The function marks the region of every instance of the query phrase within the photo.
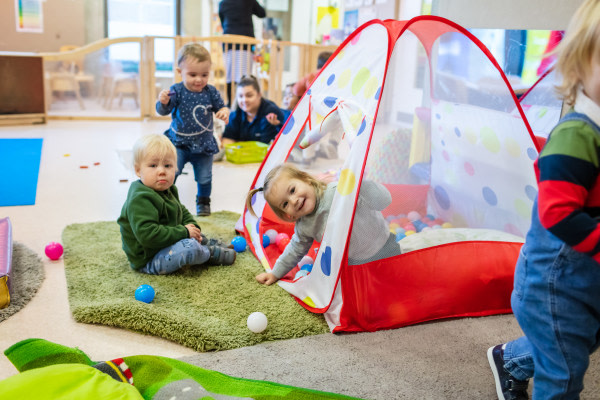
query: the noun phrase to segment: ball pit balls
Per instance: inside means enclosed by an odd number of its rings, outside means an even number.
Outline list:
[[[248,316],[247,321],[247,326],[249,330],[255,333],[259,333],[263,332],[266,328],[268,323],[267,317],[261,312],[253,312]]]
[[[151,286],[147,284],[141,284],[135,291],[135,299],[142,302],[147,303],[151,303],[153,300],[155,296],[155,291],[152,286]]]
[[[304,265],[309,264],[313,264],[314,261],[313,260],[310,256],[306,255],[307,256],[304,256],[298,264],[299,267],[301,267]]]
[[[289,244],[290,240],[290,239],[286,237],[287,238],[281,238],[277,245],[280,250],[281,251],[283,252],[288,244]]]
[[[45,246],[45,252],[46,256],[52,260],[57,260],[62,256],[63,252],[63,247],[60,243],[56,242],[51,242]]]
[[[265,232],[265,233],[269,238],[270,244],[275,243],[278,233],[277,231],[273,229],[270,229]]]
[[[396,239],[395,239],[397,242],[401,240],[406,237],[406,234],[403,232],[398,232],[396,235]]]
[[[309,273],[310,272],[304,269],[300,269],[296,274],[295,273],[294,280],[296,280],[304,276],[307,276]]]
[[[407,216],[410,221],[413,221],[420,220],[422,217],[419,212],[415,211],[412,211],[408,213]]]
[[[262,244],[263,248],[264,248],[268,247],[270,243],[270,239],[268,235],[264,234],[262,240]]]
[[[241,236],[237,236],[232,239],[231,243],[233,246],[235,251],[238,252],[242,252],[246,250],[246,246],[247,244],[245,238]]]
[[[301,270],[305,270],[306,271],[311,272],[313,267],[313,264],[309,263],[310,264],[305,264],[301,266]]]
[[[453,227],[451,223],[447,222],[445,222],[440,226],[443,228],[451,228]]]
[[[288,235],[285,233],[280,233],[276,235],[275,242],[278,246],[282,239],[289,239],[289,235]]]

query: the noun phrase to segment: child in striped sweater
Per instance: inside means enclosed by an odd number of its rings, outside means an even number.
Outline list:
[[[559,57],[556,67],[564,80],[558,88],[566,103],[573,106],[554,129],[534,165],[538,183],[538,195],[533,207],[532,224],[516,265],[514,289],[511,300],[514,314],[525,336],[504,344],[488,348],[488,358],[496,383],[497,394],[500,399],[528,399],[527,387],[529,378],[534,378],[533,399],[578,399],[583,387],[583,379],[589,363],[589,357],[600,345],[600,68],[600,0],[586,0],[576,12],[558,49]]]

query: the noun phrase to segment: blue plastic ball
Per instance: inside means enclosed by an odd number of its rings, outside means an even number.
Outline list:
[[[236,236],[230,243],[234,246],[234,250],[237,252],[244,252],[246,249],[246,244],[247,246],[246,240],[244,237],[240,236]]]
[[[396,240],[397,242],[401,240],[406,237],[405,233],[403,232],[398,232],[396,235]]]
[[[270,239],[268,235],[264,234],[263,236],[262,243],[263,248],[268,247],[270,243]]]
[[[153,300],[155,296],[155,291],[152,286],[151,286],[147,284],[141,284],[135,291],[135,299],[139,301],[147,303],[151,303]]]
[[[311,272],[313,267],[313,264],[309,263],[302,265],[301,270],[305,270],[309,272]]]

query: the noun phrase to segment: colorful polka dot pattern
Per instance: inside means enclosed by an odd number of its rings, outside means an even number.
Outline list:
[[[432,104],[432,140],[431,185],[433,202],[427,210],[458,227],[488,228],[501,230],[524,237],[529,225],[533,201],[538,193],[532,163],[537,154],[523,121],[509,114],[466,105],[439,101]]]
[[[349,101],[344,112],[344,129],[351,128],[354,136],[346,135],[344,139],[351,143],[352,155],[346,159],[339,175],[338,191],[332,211],[340,222],[327,227],[311,273],[291,282],[280,280],[278,284],[309,306],[315,308],[325,308],[332,299],[349,230],[350,219],[342,216],[350,214],[353,209],[359,174],[362,168],[364,150],[367,146],[373,122],[373,118],[381,92],[385,66],[379,58],[365,59],[364,54],[366,47],[375,54],[385,54],[388,50],[387,31],[380,25],[372,24],[353,37],[329,64],[316,80],[298,105],[275,144],[263,166],[256,183],[257,187],[261,186],[267,173],[274,167],[284,162],[310,116],[312,129],[321,124],[326,115],[343,100]],[[261,221],[247,212],[245,216],[245,224],[250,233],[254,250],[267,270],[274,264],[274,260],[267,259],[262,244],[262,238],[260,233]],[[253,208],[260,217],[265,206],[263,194],[258,194],[253,200]]]

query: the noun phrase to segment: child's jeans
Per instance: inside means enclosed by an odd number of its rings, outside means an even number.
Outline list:
[[[194,171],[194,178],[197,183],[198,189],[198,197],[210,197],[212,189],[212,177],[213,155],[199,154],[192,153],[187,147],[181,147],[177,146],[177,166],[178,170],[176,176],[177,178],[181,173],[186,163],[190,162]]]
[[[183,239],[159,251],[154,258],[138,271],[143,273],[155,275],[163,275],[172,273],[187,265],[197,265],[205,263],[210,257],[210,253],[207,247],[202,245],[194,239]]]
[[[526,336],[506,344],[505,352],[506,369],[517,379],[523,380],[534,376],[533,399],[578,399],[583,387],[583,379],[589,364],[589,357],[598,347],[600,339],[600,265],[587,255],[576,251],[553,235],[540,224],[536,199],[533,209],[532,225],[520,254],[516,267],[514,289],[511,297],[513,313]]]

